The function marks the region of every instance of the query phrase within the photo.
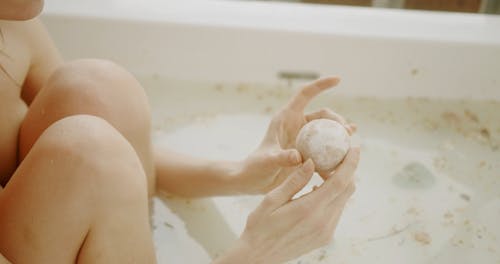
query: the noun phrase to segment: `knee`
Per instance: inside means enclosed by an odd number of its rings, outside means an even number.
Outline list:
[[[75,154],[82,155],[88,155],[92,153],[96,154],[102,151],[112,151],[116,149],[122,151],[126,151],[130,144],[124,139],[122,135],[105,120],[99,117],[88,115],[73,115],[61,119],[50,125],[41,135],[36,143],[38,148],[46,148],[71,155]]]
[[[49,79],[47,84],[43,92],[50,95],[51,100],[57,100],[59,107],[61,104],[76,108],[80,108],[84,110],[80,113],[102,116],[107,120],[109,120],[106,114],[110,115],[115,114],[123,114],[127,113],[128,118],[138,122],[149,121],[150,117],[150,111],[147,97],[144,90],[132,74],[115,63],[107,60],[91,59],[80,59],[64,64],[55,71]]]
[[[74,187],[80,188],[90,184],[93,188],[100,187],[113,188],[117,193],[121,190],[128,193],[135,191],[146,195],[146,177],[140,161],[135,151],[128,141],[114,128],[106,121],[98,117],[87,115],[74,115],[57,121],[44,131],[32,149],[29,155],[40,157],[49,165],[66,172],[57,174],[60,179],[52,179],[61,182],[65,182]]]

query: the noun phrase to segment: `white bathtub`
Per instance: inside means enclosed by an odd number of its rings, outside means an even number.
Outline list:
[[[228,159],[242,158],[257,145],[271,115],[304,80],[289,77],[309,78],[329,74],[342,76],[342,85],[313,102],[311,109],[327,105],[356,122],[360,128],[356,139],[363,147],[363,156],[357,179],[358,188],[340,223],[333,243],[290,263],[500,263],[500,103],[500,17],[470,14],[438,13],[277,3],[222,1],[47,0],[43,19],[65,58],[95,57],[111,59],[125,66],[139,78],[150,96],[154,116],[155,141],[195,155]],[[154,235],[159,263],[207,263],[231,244],[244,227],[246,217],[262,197],[241,196],[194,200],[171,198],[155,200]],[[321,183],[317,176],[310,185]]]

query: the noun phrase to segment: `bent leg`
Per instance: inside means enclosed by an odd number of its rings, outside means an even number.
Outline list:
[[[63,119],[50,126],[39,138],[0,195],[0,252],[14,263],[123,263],[153,263],[155,256],[149,224],[148,203],[146,179],[139,160],[130,144],[111,126],[105,121],[96,117],[79,115]]]
[[[108,61],[92,59],[85,59],[67,63],[56,70],[32,103],[20,129],[19,140],[20,161],[24,158],[43,131],[56,121],[68,116],[80,114],[94,115],[107,121],[129,141],[139,157],[148,178],[148,189],[151,196],[154,192],[154,170],[151,146],[151,121],[150,110],[147,98],[143,89],[134,77],[124,69],[113,63]]]

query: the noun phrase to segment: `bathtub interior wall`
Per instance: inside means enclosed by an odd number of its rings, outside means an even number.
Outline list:
[[[314,76],[335,75],[341,76],[343,89],[339,93],[349,95],[388,97],[433,97],[481,99],[500,98],[500,78],[498,72],[500,68],[500,20],[499,16],[388,10],[275,3],[259,3],[243,1],[199,1],[185,5],[180,1],[167,1],[163,4],[150,0],[144,2],[128,1],[119,4],[114,1],[106,1],[107,9],[98,9],[96,5],[66,1],[52,0],[47,3],[47,13],[43,18],[56,42],[67,58],[90,57],[108,58],[119,62],[138,75],[154,75],[185,80],[264,83],[288,82],[279,77],[280,73],[310,73]]]

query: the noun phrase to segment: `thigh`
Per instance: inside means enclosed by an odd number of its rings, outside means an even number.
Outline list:
[[[0,195],[0,252],[15,263],[73,263],[79,260],[89,263],[124,262],[131,259],[138,259],[140,263],[149,263],[154,257],[151,235],[148,223],[146,179],[139,160],[129,143],[115,130],[103,120],[87,116],[74,116],[57,122],[45,131],[22,162]]]

